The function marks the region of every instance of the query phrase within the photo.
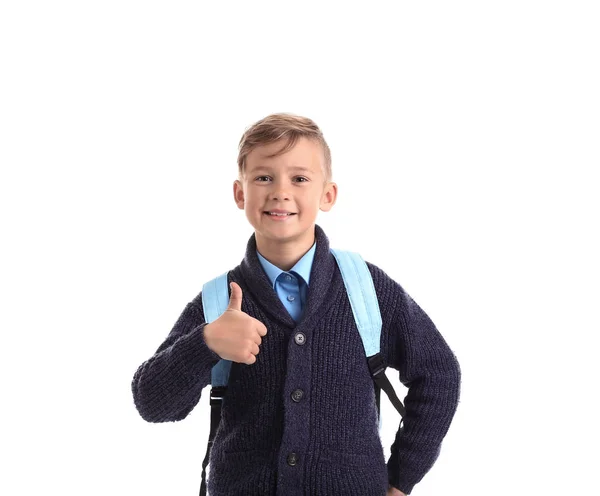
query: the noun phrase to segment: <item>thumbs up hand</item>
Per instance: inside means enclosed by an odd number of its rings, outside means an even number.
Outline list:
[[[208,347],[222,358],[233,361],[250,365],[255,363],[263,336],[267,334],[266,326],[258,320],[241,311],[242,301],[242,289],[236,282],[230,282],[231,294],[228,307],[222,315],[204,328],[204,338]]]

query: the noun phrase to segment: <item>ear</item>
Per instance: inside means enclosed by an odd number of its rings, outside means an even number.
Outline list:
[[[239,209],[244,209],[245,201],[243,187],[242,183],[238,180],[235,180],[233,186],[234,200],[237,205]]]
[[[325,186],[321,199],[320,208],[321,210],[326,212],[330,210],[336,202],[337,196],[337,184],[333,182],[328,182]]]

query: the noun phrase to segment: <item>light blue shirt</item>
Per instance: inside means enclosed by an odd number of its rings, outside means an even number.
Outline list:
[[[257,251],[258,258],[282,303],[294,320],[297,322],[302,315],[304,307],[306,303],[306,297],[309,280],[316,248],[316,240],[310,250],[287,272],[274,265],[266,259]]]

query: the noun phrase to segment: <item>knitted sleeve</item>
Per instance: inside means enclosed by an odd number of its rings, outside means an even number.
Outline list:
[[[185,418],[199,402],[203,388],[211,382],[211,369],[221,358],[208,347],[204,340],[203,330],[206,325],[201,305],[197,303],[200,299],[201,294],[192,302],[188,303],[165,340],[159,347],[153,356],[139,366],[134,375],[131,385],[135,405],[142,418],[149,422],[179,421]]]
[[[387,314],[382,331],[382,352],[388,366],[398,370],[400,380],[408,389],[405,400],[406,414],[403,425],[398,429],[388,462],[389,484],[408,494],[432,467],[438,457],[443,439],[448,431],[459,401],[461,374],[460,366],[454,354],[428,315],[401,286],[380,269],[370,265],[375,280],[379,278],[378,297],[387,300],[385,310]]]

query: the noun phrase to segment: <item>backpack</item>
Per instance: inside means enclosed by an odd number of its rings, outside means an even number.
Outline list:
[[[370,372],[374,381],[379,421],[379,428],[381,432],[380,389],[384,390],[403,420],[405,413],[405,408],[397,396],[385,373],[384,361],[380,353],[380,336],[382,321],[378,302],[372,278],[366,263],[359,253],[343,250],[330,248],[340,270],[351,305],[357,327],[363,342]],[[231,365],[231,361],[222,359],[211,370],[211,389],[210,393],[211,421],[207,451],[202,466],[202,477],[200,496],[206,496],[206,471],[214,438],[221,418],[221,406],[226,392]],[[228,307],[229,299],[227,279],[228,271],[203,285],[202,300],[205,321],[209,323],[217,319]]]

